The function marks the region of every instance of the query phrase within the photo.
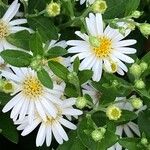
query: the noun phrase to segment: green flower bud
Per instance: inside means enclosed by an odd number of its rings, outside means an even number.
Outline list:
[[[46,10],[47,14],[51,17],[54,17],[60,14],[61,9],[61,5],[60,4],[55,2],[51,2],[51,3],[47,5]]]
[[[136,11],[133,12],[131,16],[134,18],[138,18],[143,14],[141,12],[136,10]]]
[[[139,28],[142,34],[147,37],[150,35],[150,24],[146,23],[143,23],[139,25]]]
[[[142,107],[143,105],[143,101],[139,98],[132,98],[131,101],[131,103],[134,109],[138,109]]]
[[[106,128],[102,127],[100,129],[102,134],[104,135],[106,131]]]
[[[94,4],[92,5],[92,9],[94,13],[104,13],[105,12],[107,8],[107,4],[105,0],[96,0]]]
[[[71,83],[76,86],[76,89],[79,85],[79,80],[76,72],[70,72],[67,77],[70,83]]]
[[[91,46],[95,47],[99,47],[100,45],[100,39],[96,37],[92,36],[89,37],[89,41],[91,45]]]
[[[110,107],[109,105],[106,111],[106,114],[109,119],[112,120],[117,120],[121,117],[122,113],[121,109],[118,107],[114,105],[110,105]]]
[[[77,108],[82,109],[87,105],[87,101],[85,97],[79,97],[76,99],[76,103],[75,104]]]
[[[133,64],[130,68],[130,72],[136,79],[140,77],[142,73],[142,69],[141,69],[140,65],[139,65],[135,63],[136,64]]]
[[[141,80],[136,80],[135,82],[135,86],[137,89],[141,89],[145,88],[145,83],[140,79]]]
[[[14,87],[12,83],[8,81],[5,81],[2,88],[3,92],[8,93],[12,93],[14,91]]]
[[[104,135],[100,130],[96,129],[97,130],[94,130],[91,134],[93,140],[97,142],[102,140],[102,139]]]
[[[145,147],[148,143],[148,140],[146,138],[142,138],[141,141],[141,142]]]
[[[146,69],[147,71],[148,66],[149,65],[145,62],[141,62],[140,65],[142,71],[143,73]]]
[[[37,56],[34,58],[33,59],[30,65],[30,66],[33,70],[40,71],[42,68],[43,64],[43,60],[41,56]]]

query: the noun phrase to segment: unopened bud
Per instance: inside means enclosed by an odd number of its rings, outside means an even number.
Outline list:
[[[139,25],[139,28],[142,34],[147,37],[150,35],[150,24],[146,23],[143,23]]]
[[[141,141],[141,142],[145,147],[148,143],[148,140],[146,138],[142,138]]]
[[[60,4],[55,2],[51,2],[51,3],[47,5],[46,10],[47,14],[51,17],[54,17],[60,14],[61,9],[61,5]]]
[[[100,130],[97,129],[93,131],[91,135],[93,140],[97,142],[102,140],[104,135]]]
[[[141,65],[139,65],[135,63],[136,64],[133,64],[130,68],[130,72],[136,79],[140,77],[142,72],[142,70],[140,66]]]
[[[91,45],[91,46],[95,47],[99,47],[100,45],[100,39],[96,37],[92,36],[89,37],[89,41]]]
[[[143,80],[142,82],[141,78],[140,80],[136,80],[135,82],[135,86],[137,89],[141,89],[145,88],[145,84]]]
[[[92,6],[92,8],[93,12],[98,13],[104,13],[105,12],[107,8],[107,4],[105,0],[96,0]]]
[[[82,109],[87,105],[87,101],[85,97],[79,97],[76,99],[76,103],[75,104],[77,108]]]
[[[134,109],[140,109],[143,105],[143,101],[139,98],[132,98],[131,101],[131,103]]]
[[[121,110],[119,107],[112,105],[113,106],[109,106],[106,111],[106,113],[107,117],[111,120],[118,120],[121,116],[122,111]]]
[[[143,14],[141,12],[136,10],[136,11],[133,12],[131,16],[134,18],[138,18]]]
[[[145,62],[141,62],[140,65],[142,71],[143,73],[146,69],[147,71],[148,66],[149,65]]]

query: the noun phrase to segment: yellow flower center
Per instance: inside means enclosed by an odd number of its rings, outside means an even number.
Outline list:
[[[101,37],[97,38],[99,39],[99,46],[95,47],[92,48],[92,49],[94,53],[97,57],[104,58],[108,57],[111,52],[112,48],[112,43],[111,39],[110,39],[106,37]]]
[[[1,20],[0,21],[0,40],[8,36],[9,34],[9,32],[7,24],[5,23]]]
[[[35,77],[31,76],[30,76],[26,78],[23,83],[23,91],[24,95],[31,99],[37,98],[38,97],[42,95],[43,93],[43,87],[39,80]]]

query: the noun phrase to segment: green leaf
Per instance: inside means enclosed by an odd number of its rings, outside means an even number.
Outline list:
[[[138,150],[142,149],[143,150],[144,148],[145,147],[142,148],[142,145],[139,145],[140,141],[139,139],[135,138],[121,138],[123,139],[119,139],[119,141],[118,141],[120,145],[124,146],[123,147],[128,149],[129,150]]]
[[[2,131],[0,134],[1,134],[6,138],[12,142],[17,144],[18,142],[18,133],[15,126],[13,125],[13,121],[11,120],[7,114],[4,114],[0,113],[0,128]]]
[[[8,102],[12,97],[8,94],[1,92],[0,93],[0,105],[4,106],[4,104],[5,106]]]
[[[82,70],[84,71],[80,71],[78,74],[78,75],[80,82],[81,86],[83,84],[92,78],[93,72],[90,70]]]
[[[80,62],[79,57],[76,57],[73,63],[73,71],[77,73],[78,73]]]
[[[139,113],[138,120],[138,125],[142,133],[143,131],[146,135],[147,136],[150,138],[150,131],[149,133],[150,129],[150,110],[144,110],[146,111],[142,111]]]
[[[46,4],[45,0],[29,0],[28,3],[28,10],[29,14],[34,14],[36,9],[36,11],[41,11],[45,9],[46,5]]]
[[[75,86],[69,83],[67,83],[65,89],[65,95],[69,97],[78,97],[78,93]]]
[[[47,53],[47,57],[53,58],[65,55],[67,54],[67,50],[61,47],[57,46],[56,47],[52,47]]]
[[[86,148],[82,143],[77,134],[76,131],[72,131],[69,135],[69,141],[65,142],[57,148],[59,149],[57,150],[86,150]]]
[[[0,54],[5,61],[13,66],[20,67],[26,67],[30,65],[32,57],[31,55],[22,51],[14,50],[4,50],[6,51],[2,51]]]
[[[13,45],[15,45],[15,46],[23,49],[26,50],[30,51],[29,44],[30,37],[30,33],[28,31],[24,30],[13,34],[11,34],[7,37],[7,41]]]
[[[37,72],[37,74],[38,78],[45,87],[52,89],[53,88],[53,84],[52,80],[47,72],[43,69]]]
[[[128,122],[133,120],[137,118],[137,116],[134,112],[126,110],[122,110],[122,114],[120,118],[121,119],[119,119],[115,122],[119,122],[117,123],[122,122]]]
[[[58,34],[57,30],[55,26],[51,21],[50,19],[42,16],[40,16],[36,17],[28,18],[28,22],[32,29],[33,28],[34,30],[38,30],[38,31],[42,38],[42,40],[44,43],[49,40],[54,39],[52,40],[57,40],[58,38]]]
[[[41,37],[38,32],[37,30],[35,33],[36,34],[32,34],[30,40],[30,49],[33,53],[34,56],[41,55],[45,54],[44,53],[43,46],[42,42]]]
[[[50,68],[53,72],[53,73],[59,77],[60,78],[66,81],[68,80],[67,76],[69,72],[68,69],[59,63],[55,61],[49,61],[48,64]]]
[[[127,4],[126,5],[125,16],[131,15],[131,13],[135,11],[138,7],[140,3],[140,0],[129,0]]]

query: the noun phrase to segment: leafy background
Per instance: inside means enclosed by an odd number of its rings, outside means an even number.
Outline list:
[[[85,118],[79,123],[77,131],[70,132],[69,136],[71,140],[65,143],[61,146],[59,146],[58,150],[86,150],[88,146],[88,148],[92,150],[105,150],[106,148],[105,146],[109,144],[107,139],[109,139],[110,144],[115,143],[117,138],[112,131],[115,129],[114,124],[108,121],[105,116],[100,112],[98,112],[93,114],[92,118],[98,126],[101,126],[108,123],[108,130],[105,136],[104,140],[101,141],[101,143],[95,143],[82,131],[86,128],[87,129],[92,130],[93,126],[91,126],[91,122],[90,118]],[[24,137],[19,136],[18,132],[9,118],[9,115],[0,113],[0,129],[2,129],[2,134],[0,134],[0,149],[4,150],[12,148],[10,149],[35,150],[50,150],[51,147],[48,148],[44,146],[40,148],[35,148],[35,144],[36,130],[28,136]],[[62,14],[54,19],[51,19],[39,17],[28,18],[29,25],[34,29],[38,26],[38,31],[42,37],[43,42],[50,38],[56,39],[58,35],[51,32],[57,32],[54,26],[51,26],[51,23],[54,22],[60,33],[66,33],[61,36],[62,39],[68,39],[68,34],[74,38],[74,32],[78,27],[80,23],[76,22],[76,27],[72,26],[73,27],[64,27],[60,25],[70,20],[66,14],[71,11],[69,7],[67,7],[66,2],[63,2],[62,10]],[[129,15],[133,11],[137,9],[141,11],[144,11],[144,15],[137,20],[139,22],[144,22],[146,19],[149,24],[150,22],[150,0],[118,0],[107,0],[108,8],[104,16],[105,19],[111,19],[117,17],[123,17]],[[146,53],[147,55],[143,58],[149,65],[150,63],[149,59],[150,55],[150,39],[147,39],[141,35],[141,33],[136,29],[130,36],[129,38],[135,38],[138,42],[136,46],[137,50],[138,50],[137,54],[138,58],[142,58]],[[139,114],[138,119],[140,129],[146,133],[149,138],[150,136],[150,120],[149,115],[150,117],[150,111],[146,109],[146,111]],[[47,2],[50,2],[50,0],[29,0],[29,13],[33,15],[36,8],[39,12],[45,8]],[[137,150],[136,143],[139,141],[136,139],[125,139],[119,142],[128,146],[128,149]],[[0,109],[5,105],[10,98],[8,94],[0,93]],[[146,103],[150,106],[148,99],[150,99],[150,95],[144,91],[138,91],[143,97]],[[74,7],[77,11],[76,15],[80,16],[80,12],[86,7],[84,6],[80,6],[77,3]],[[118,82],[125,83],[116,77],[109,75],[104,79],[106,83],[107,82],[115,78]],[[28,49],[28,44],[21,45],[19,41],[12,41],[14,37],[10,37],[10,41],[14,42],[17,46],[22,46],[22,48]],[[5,6],[0,5],[0,17],[4,12]],[[47,23],[45,27],[42,27],[39,25],[37,20]],[[95,83],[92,84],[98,89],[105,91],[104,87],[100,87]],[[116,97],[118,89],[114,89],[112,96]],[[150,78],[149,72],[145,80],[150,83]],[[4,3],[10,4],[12,1],[3,0]],[[54,150],[57,146],[57,143],[53,142]],[[123,94],[131,91],[125,90],[127,91],[122,91]],[[107,89],[107,92],[112,91],[112,89]],[[102,98],[102,101],[105,97],[105,92]],[[22,39],[21,38],[18,34],[18,39]],[[23,6],[21,6],[21,10],[23,10]],[[124,77],[128,80],[128,76]],[[132,114],[129,114],[131,119]],[[63,20],[60,18],[64,18]],[[134,119],[134,115],[132,119]],[[147,86],[150,87],[150,85]],[[110,98],[113,99],[113,97]],[[107,101],[104,102],[107,103]]]

